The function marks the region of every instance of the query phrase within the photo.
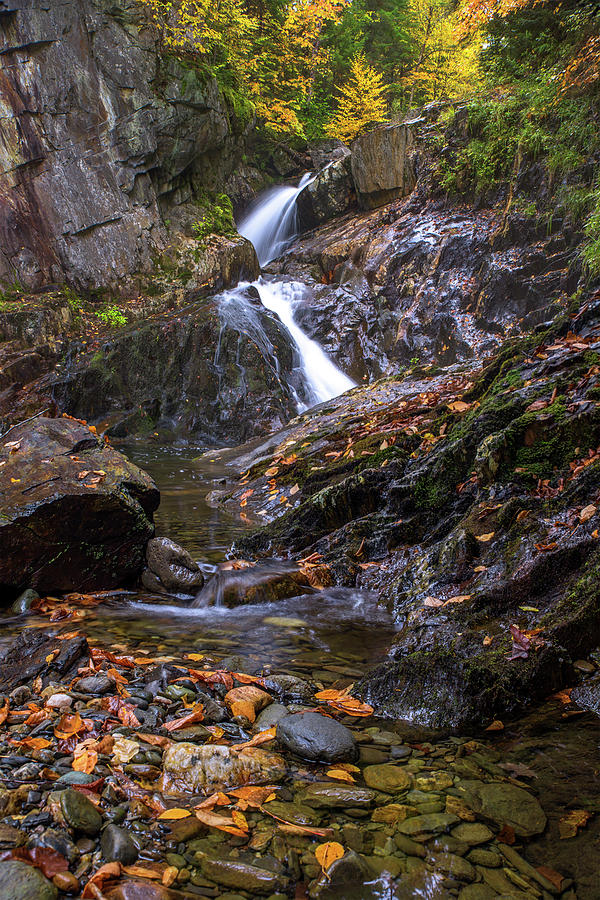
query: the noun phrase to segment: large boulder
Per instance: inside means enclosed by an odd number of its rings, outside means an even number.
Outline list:
[[[413,145],[413,134],[410,126],[400,124],[380,127],[357,138],[352,144],[351,161],[351,170],[359,202],[363,208],[372,209],[390,202],[395,199],[406,196],[412,191],[416,183],[416,177],[411,152]]]
[[[187,551],[168,538],[164,537],[156,537],[149,541],[146,550],[146,559],[148,566],[142,574],[142,582],[147,589],[167,593],[175,593],[194,594],[203,587],[204,577],[199,565],[195,562]]]
[[[297,203],[300,230],[307,230],[315,227],[333,218],[344,214],[356,206],[356,198],[350,165],[350,151],[344,147],[343,155],[326,165],[298,196]]]
[[[151,478],[104,442],[84,424],[68,418],[53,419],[41,417],[16,427],[0,439],[0,586],[8,592],[34,586],[38,591],[107,589],[122,584],[139,574],[143,566],[145,546],[153,533],[152,515],[159,503],[159,493]]]

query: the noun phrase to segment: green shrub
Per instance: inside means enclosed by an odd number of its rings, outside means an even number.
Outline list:
[[[128,320],[124,313],[115,305],[107,307],[96,314],[100,319],[102,323],[111,327],[122,327],[126,325]]]

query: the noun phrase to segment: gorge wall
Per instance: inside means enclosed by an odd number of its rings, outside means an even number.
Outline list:
[[[142,6],[134,2],[114,4],[100,0],[0,0],[0,98],[2,122],[0,145],[0,281],[16,283],[29,290],[64,281],[83,289],[118,288],[135,273],[149,272],[155,256],[168,246],[173,234],[198,218],[199,189],[220,189],[242,154],[246,124],[239,122],[214,79],[202,78],[198,70],[158,51],[157,37],[144,20]]]

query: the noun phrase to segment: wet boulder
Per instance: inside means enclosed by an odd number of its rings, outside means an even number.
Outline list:
[[[372,209],[408,195],[415,187],[416,177],[411,152],[413,145],[413,132],[409,126],[401,124],[379,127],[359,137],[352,143],[351,168],[359,204],[366,209]]]
[[[204,578],[199,566],[191,557],[187,551],[168,538],[164,537],[156,537],[149,541],[146,550],[146,560],[148,565],[142,574],[142,582],[147,589],[161,592],[193,594],[203,586]]]
[[[346,147],[341,157],[326,165],[298,196],[297,203],[300,230],[308,230],[324,223],[331,219],[344,214],[356,206],[356,198],[350,166],[350,151]]]
[[[0,513],[0,585],[8,596],[30,586],[41,592],[105,589],[121,585],[139,574],[143,566],[145,545],[153,533],[153,513],[159,503],[159,493],[151,478],[103,441],[86,425],[68,418],[53,419],[41,417],[17,426],[0,439],[0,494],[3,498]]]

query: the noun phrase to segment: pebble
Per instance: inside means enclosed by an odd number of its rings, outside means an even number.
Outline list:
[[[315,782],[307,786],[301,798],[303,804],[320,809],[344,808],[349,809],[370,809],[375,803],[375,793],[371,790],[353,786],[332,784],[328,782],[324,783]]]
[[[102,833],[100,846],[104,857],[107,861],[116,861],[126,865],[134,864],[138,857],[138,848],[126,830],[123,829],[114,824],[108,824],[104,829]]]
[[[278,741],[287,749],[306,759],[325,762],[344,761],[354,761],[357,756],[357,747],[351,731],[336,720],[314,712],[306,712],[287,716],[278,721],[276,735]]]
[[[253,726],[255,731],[260,732],[264,731],[277,725],[282,718],[288,715],[288,710],[286,706],[280,703],[274,702],[260,712],[255,721]]]
[[[72,770],[59,777],[55,783],[55,787],[61,785],[84,785],[92,782],[95,780],[93,775],[78,771]]]
[[[113,692],[116,687],[116,683],[114,679],[108,676],[101,674],[83,677],[74,684],[74,689],[79,693],[94,695],[101,695]]]
[[[479,848],[475,848],[469,852],[468,857],[469,861],[473,864],[493,868],[499,867],[502,863],[502,858],[499,853],[492,850]]]
[[[458,823],[459,819],[455,815],[444,813],[433,813],[411,817],[399,825],[399,831],[403,834],[411,836],[430,833],[437,833],[445,831],[451,826]]]
[[[68,894],[79,894],[80,886],[78,879],[71,873],[67,871],[64,871],[56,874],[51,881],[58,890]]]
[[[38,869],[23,862],[15,860],[0,861],[0,900],[56,900],[58,893],[56,887],[42,875]]]
[[[60,807],[65,820],[71,827],[88,835],[96,835],[102,827],[102,817],[94,805],[85,795],[70,788],[60,793]]]
[[[70,707],[73,702],[73,698],[67,694],[63,693],[56,693],[47,698],[46,703],[47,707],[58,709]]]
[[[363,771],[363,777],[368,787],[387,793],[397,793],[408,789],[411,784],[411,777],[403,767],[387,764],[380,765],[371,765],[366,767]]]
[[[472,846],[488,842],[493,839],[493,833],[487,826],[481,823],[465,823],[458,824],[452,831],[452,836]]]
[[[465,859],[458,855],[450,853],[441,853],[433,855],[431,860],[435,869],[444,873],[461,881],[465,881],[472,882],[476,876],[476,871],[472,865]]]
[[[289,702],[298,702],[313,703],[314,697],[315,689],[306,681],[297,677],[284,674],[279,675],[271,675],[265,679],[265,686],[266,690],[271,690],[285,700]]]

